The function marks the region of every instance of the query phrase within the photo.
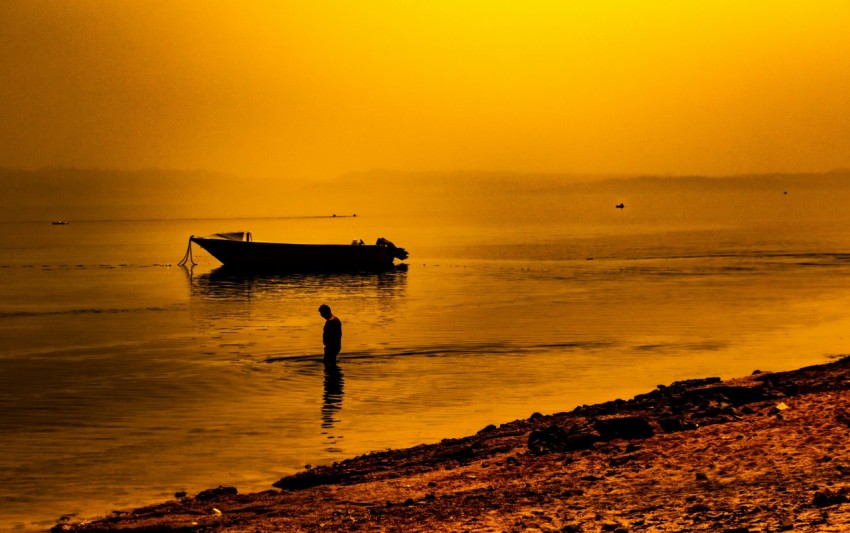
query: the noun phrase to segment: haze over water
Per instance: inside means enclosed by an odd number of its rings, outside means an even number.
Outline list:
[[[3,222],[0,295],[0,429],[3,439],[0,473],[1,527],[48,528],[60,515],[90,516],[222,485],[236,485],[241,492],[264,490],[283,475],[368,452],[457,437],[532,414],[565,411],[582,404],[633,396],[674,380],[707,376],[736,377],[756,370],[781,370],[824,361],[847,350],[850,255],[846,175],[714,180],[619,180],[580,184],[550,176],[524,179],[539,184],[519,193],[511,176],[437,175],[405,183],[405,176],[361,176],[367,182],[385,184],[379,198],[356,194],[358,178],[352,176],[333,185],[338,213],[294,211],[282,218],[127,219],[124,207],[102,220],[73,219],[64,227],[33,219]],[[198,247],[192,271],[177,266],[189,235],[249,229],[257,240],[342,243],[386,237],[411,251],[407,269],[378,275],[299,275],[232,277]],[[345,324],[339,370],[327,373],[320,363],[322,322],[316,307],[327,301]],[[345,209],[356,199],[363,210]]]

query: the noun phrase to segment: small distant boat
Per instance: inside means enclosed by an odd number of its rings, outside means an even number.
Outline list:
[[[624,209],[624,203],[621,203],[614,206],[619,209]]]
[[[55,225],[67,225],[71,223],[67,221],[66,221],[53,221],[52,224]]]
[[[374,245],[368,245],[359,240],[348,244],[302,244],[253,241],[251,232],[234,232],[232,233],[221,233],[206,237],[190,236],[189,241],[189,248],[181,264],[191,261],[191,244],[195,243],[208,252],[226,267],[243,270],[260,271],[379,271],[393,268],[395,259],[404,260],[410,255],[405,249],[396,246],[387,239],[379,238]]]

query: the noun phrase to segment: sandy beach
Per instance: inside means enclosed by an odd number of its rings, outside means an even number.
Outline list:
[[[850,356],[830,363],[787,372],[754,371],[753,375],[725,381],[713,377],[679,381],[626,400],[618,400],[551,415],[533,415],[528,419],[484,428],[475,435],[412,448],[373,453],[329,465],[315,466],[278,481],[269,491],[240,495],[237,487],[215,487],[192,496],[175,494],[176,500],[83,522],[79,517],[65,517],[52,530],[85,532],[122,530],[141,531],[521,531],[568,532],[709,531],[738,532],[850,531]]]

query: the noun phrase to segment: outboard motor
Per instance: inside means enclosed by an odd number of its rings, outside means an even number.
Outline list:
[[[408,258],[409,254],[404,248],[397,247],[390,241],[382,237],[377,239],[376,245],[386,247],[390,249],[394,257],[400,260],[404,260]]]

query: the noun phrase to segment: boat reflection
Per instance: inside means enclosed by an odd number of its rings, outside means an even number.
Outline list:
[[[190,274],[190,292],[193,297],[211,300],[226,300],[247,301],[260,297],[279,297],[295,291],[303,295],[314,294],[327,295],[329,290],[340,296],[359,295],[372,292],[376,296],[396,296],[403,292],[406,285],[407,265],[400,265],[395,268],[377,273],[372,272],[354,273],[255,273],[219,267],[206,273],[194,276]]]

